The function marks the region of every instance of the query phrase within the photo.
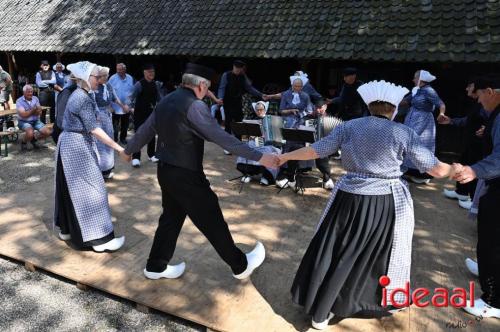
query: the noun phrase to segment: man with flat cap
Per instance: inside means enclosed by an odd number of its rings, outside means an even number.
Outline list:
[[[243,112],[242,97],[245,92],[247,92],[256,97],[262,100],[263,94],[252,86],[245,72],[246,64],[240,60],[235,60],[233,63],[233,67],[231,71],[224,72],[221,77],[218,92],[218,98],[223,101],[225,118],[225,131],[232,134],[231,125],[234,122],[241,122],[243,118]],[[227,150],[225,150],[225,154],[229,154]]]
[[[500,79],[497,75],[479,77],[474,83],[474,87],[478,96],[478,100],[489,115],[486,124],[483,137],[483,159],[470,166],[454,165],[458,172],[455,179],[463,184],[478,179],[473,205],[471,209],[471,213],[477,214],[477,264],[470,259],[466,259],[466,264],[470,271],[478,276],[482,292],[481,298],[475,300],[473,305],[469,300],[464,310],[478,317],[493,317],[500,320],[500,203]]]
[[[343,70],[343,76],[344,84],[341,90],[339,97],[334,98],[332,102],[339,105],[339,117],[344,121],[346,121],[364,116],[366,110],[365,105],[362,99],[357,90],[363,83],[363,82],[357,79],[357,69],[352,67],[348,67]]]
[[[212,141],[230,152],[248,159],[258,161],[266,167],[276,167],[279,160],[277,156],[264,154],[253,149],[221,129],[211,115],[208,107],[201,99],[206,95],[214,73],[210,68],[195,64],[188,64],[182,78],[182,86],[162,99],[152,114],[141,127],[134,137],[128,143],[124,153],[129,155],[137,151],[156,134],[158,135],[157,156],[159,160],[157,176],[162,192],[163,213],[160,218],[147,264],[143,274],[149,279],[170,278],[177,278],[184,272],[185,264],[169,265],[175,249],[176,242],[187,215],[199,230],[204,234],[220,256],[231,267],[234,278],[243,279],[249,277],[253,270],[261,264],[265,257],[265,249],[259,241],[251,252],[245,255],[235,244],[221,211],[216,194],[212,190],[203,170],[204,140]]]
[[[134,126],[136,133],[142,125],[151,114],[153,110],[161,98],[161,83],[155,80],[155,67],[151,64],[143,64],[143,71],[144,77],[135,84],[132,93],[129,97],[134,120]],[[158,162],[155,152],[156,144],[155,138],[153,135],[147,146],[147,152],[149,160],[154,163]],[[132,163],[132,167],[140,167],[141,154],[140,150],[133,154]]]
[[[49,61],[45,60],[41,60],[40,71],[36,73],[35,77],[35,81],[37,86],[39,90],[38,96],[41,106],[45,106],[50,107],[49,113],[50,117],[50,122],[55,123],[55,111],[54,107],[55,95],[54,87],[57,83],[56,78],[54,71],[50,69]],[[40,116],[40,120],[44,123],[46,123],[46,111],[44,110]]]

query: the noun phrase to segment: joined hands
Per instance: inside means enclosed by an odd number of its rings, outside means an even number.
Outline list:
[[[461,164],[457,163],[453,163],[452,166],[453,171],[452,172],[453,174],[452,179],[456,180],[462,184],[472,181],[477,178],[477,176],[474,170],[469,166],[465,166]]]

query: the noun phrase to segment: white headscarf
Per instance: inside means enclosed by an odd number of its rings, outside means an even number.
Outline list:
[[[269,102],[259,101],[258,102],[252,103],[252,105],[254,112],[256,112],[256,108],[258,104],[262,104],[264,107],[266,114],[269,106]]]
[[[102,66],[98,66],[99,75],[109,75],[110,69],[109,67]]]
[[[424,70],[420,70],[419,77],[417,84],[412,90],[412,96],[416,96],[415,95],[420,87],[420,82],[425,82],[429,83],[435,80],[437,78],[428,71]]]
[[[300,79],[302,82],[304,87],[308,82],[309,80],[307,74],[304,73],[300,71],[299,71],[294,74],[295,75],[290,76],[290,81],[292,86],[293,84],[293,83],[296,79]]]
[[[63,66],[62,67],[63,72],[65,70],[65,66],[61,63],[60,62],[56,63],[53,67],[53,70],[56,71],[56,67],[59,65]]]
[[[73,75],[75,77],[84,81],[88,84],[89,88],[91,86],[89,80],[91,74],[94,69],[97,65],[93,63],[86,61],[81,61],[76,63],[70,64],[68,65],[68,69]]]
[[[368,105],[373,102],[377,101],[390,103],[396,107],[396,111],[394,112],[392,121],[396,115],[398,111],[398,106],[403,98],[409,91],[407,88],[395,85],[395,84],[389,82],[383,81],[373,81],[364,84],[360,86],[357,90],[364,102]]]
[[[302,83],[303,88],[308,81],[308,79],[307,77],[302,75],[303,76],[297,75],[292,75],[294,76],[290,76],[290,80],[292,87],[293,88],[293,84],[295,80],[300,80]],[[292,104],[297,105],[301,102],[300,101],[299,93],[293,91],[293,89],[292,88],[292,96],[293,94]]]

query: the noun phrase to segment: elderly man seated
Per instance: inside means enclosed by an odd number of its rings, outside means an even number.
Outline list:
[[[40,121],[40,114],[43,112],[39,101],[37,97],[33,95],[33,87],[27,84],[23,88],[23,96],[17,99],[16,103],[16,107],[18,115],[18,127],[25,132],[25,134],[21,144],[21,150],[26,150],[29,142],[33,145],[33,148],[37,149],[41,147],[37,142],[35,136],[35,130],[39,132],[38,138],[45,138],[51,135],[51,130],[45,126],[45,124]]]

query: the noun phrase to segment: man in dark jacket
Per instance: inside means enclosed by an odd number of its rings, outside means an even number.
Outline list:
[[[185,264],[167,265],[174,253],[177,240],[186,216],[190,217],[195,226],[204,234],[220,256],[232,268],[234,278],[241,279],[249,277],[253,270],[261,264],[266,256],[264,246],[259,242],[251,252],[245,255],[235,244],[221,211],[216,194],[212,190],[203,170],[204,140],[212,141],[230,152],[248,159],[258,161],[265,167],[277,167],[279,159],[276,155],[263,154],[237,139],[220,128],[215,119],[211,117],[208,107],[201,99],[206,96],[214,71],[206,67],[189,63],[182,79],[182,86],[162,99],[151,115],[143,124],[134,137],[128,143],[124,153],[128,155],[137,151],[153,137],[158,134],[158,179],[162,192],[163,213],[160,218],[147,264],[143,274],[149,279],[170,278],[177,278],[184,272]]]
[[[67,82],[62,91],[59,92],[55,107],[55,116],[56,120],[53,127],[52,136],[53,140],[57,145],[58,138],[63,130],[63,126],[62,125],[64,117],[64,114],[67,102],[71,94],[77,87],[76,83],[71,79],[67,81]]]
[[[348,67],[343,70],[343,76],[344,84],[340,92],[339,97],[334,98],[332,102],[338,105],[339,117],[344,121],[346,121],[364,116],[366,115],[366,109],[365,104],[362,99],[357,90],[363,83],[363,82],[357,79],[357,68]]]
[[[135,132],[137,132],[142,125],[151,114],[161,98],[161,83],[155,80],[155,67],[151,64],[144,64],[143,69],[144,77],[135,84],[133,91],[130,97],[131,107],[131,111],[133,112]],[[159,160],[155,157],[156,141],[154,135],[147,145],[147,153],[150,161],[155,163]],[[137,151],[133,156],[132,163],[132,167],[140,167],[141,152]]]

